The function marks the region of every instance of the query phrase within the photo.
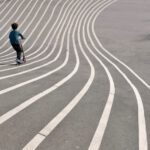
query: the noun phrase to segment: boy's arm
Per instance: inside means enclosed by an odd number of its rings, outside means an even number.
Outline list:
[[[19,35],[22,39],[26,39],[25,38],[20,32]]]

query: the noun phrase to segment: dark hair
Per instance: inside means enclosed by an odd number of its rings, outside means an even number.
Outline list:
[[[16,23],[12,23],[11,26],[13,30],[14,28],[14,30],[18,28],[18,24]]]

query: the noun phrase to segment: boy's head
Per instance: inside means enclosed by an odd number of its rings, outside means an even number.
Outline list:
[[[16,23],[12,23],[11,26],[13,30],[16,30],[18,28],[18,24]]]

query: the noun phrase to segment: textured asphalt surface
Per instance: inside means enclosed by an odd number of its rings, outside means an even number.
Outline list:
[[[116,1],[110,0],[12,0],[0,0],[0,150],[105,150],[148,150],[150,146],[150,68],[150,30],[149,26],[150,22],[150,2],[147,0],[120,0]],[[19,30],[27,39],[22,41],[27,61],[28,62],[19,66],[15,65],[15,54],[9,43],[8,38],[11,23],[15,21],[19,23]]]

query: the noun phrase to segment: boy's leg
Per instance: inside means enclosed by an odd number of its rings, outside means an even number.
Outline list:
[[[16,52],[17,58],[16,57],[16,62],[17,64],[21,64],[22,63],[21,58],[22,49],[21,48],[19,44],[14,44],[12,45]]]
[[[21,53],[23,52],[19,51],[16,51],[17,55],[16,63],[17,61],[17,63],[21,63]]]
[[[25,62],[26,61],[25,58],[23,48],[22,44],[20,42],[19,47],[19,48],[21,52],[20,57],[21,55],[20,60],[22,57],[22,61]]]

